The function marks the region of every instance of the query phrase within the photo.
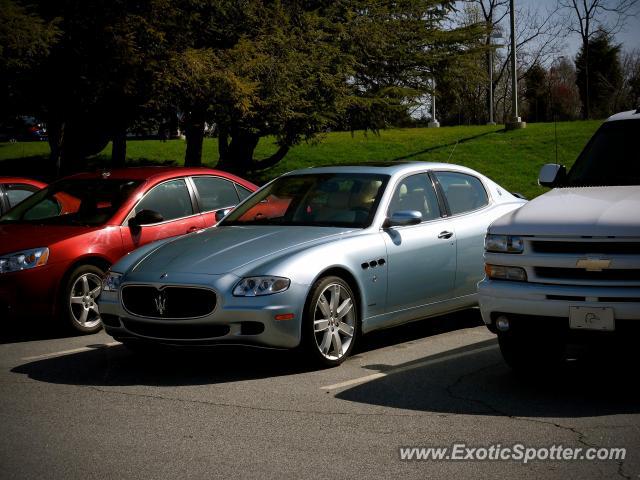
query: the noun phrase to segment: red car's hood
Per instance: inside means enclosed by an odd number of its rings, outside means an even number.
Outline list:
[[[55,243],[93,231],[97,230],[104,227],[68,226],[20,224],[5,224],[0,226],[0,255],[19,251],[32,248],[44,247],[48,247]]]

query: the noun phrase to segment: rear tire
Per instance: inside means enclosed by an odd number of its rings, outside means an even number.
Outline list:
[[[320,279],[314,284],[311,290],[304,315],[302,329],[302,346],[306,355],[315,363],[327,367],[339,366],[351,353],[359,333],[359,314],[357,306],[357,299],[348,283],[338,276],[328,276]]]
[[[104,271],[95,265],[80,265],[69,274],[63,287],[59,301],[59,318],[68,329],[77,334],[93,334],[102,329],[102,324],[100,314],[96,300],[101,290]]]

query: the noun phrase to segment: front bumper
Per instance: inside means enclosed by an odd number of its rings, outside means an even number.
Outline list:
[[[508,281],[490,280],[486,278],[478,284],[479,303],[483,321],[489,326],[493,325],[495,318],[501,314],[509,314],[534,317],[550,317],[568,319],[570,306],[593,305],[613,308],[616,321],[620,320],[624,322],[640,322],[640,287],[601,287],[550,285]]]
[[[135,339],[133,340],[173,345],[207,345],[230,344],[252,345],[275,348],[294,348],[299,345],[301,336],[301,321],[309,286],[294,283],[284,292],[272,295],[256,297],[234,297],[231,293],[233,287],[240,279],[234,275],[171,275],[171,282],[160,284],[144,282],[158,287],[164,285],[200,287],[214,290],[217,295],[217,306],[211,314],[204,317],[192,319],[161,319],[140,317],[126,312],[121,302],[119,292],[102,292],[98,301],[106,333],[119,340]],[[294,314],[291,320],[276,320],[275,315]],[[140,285],[137,280],[130,283]]]
[[[0,274],[0,319],[10,321],[30,317],[49,317],[53,314],[59,285],[64,270],[58,265],[54,264],[22,271]]]

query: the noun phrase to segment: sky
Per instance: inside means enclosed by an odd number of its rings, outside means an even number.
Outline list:
[[[636,17],[627,17],[625,29],[615,35],[615,42],[621,44],[623,51],[626,51],[635,49],[640,50],[640,0],[635,9],[636,13]],[[579,35],[571,32],[567,32],[565,52],[565,55],[575,57],[581,42]],[[540,7],[552,10],[557,5],[557,0],[515,0],[516,5],[526,6],[531,8]],[[618,0],[608,0],[608,3],[614,3]]]

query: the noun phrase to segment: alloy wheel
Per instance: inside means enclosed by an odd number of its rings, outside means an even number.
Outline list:
[[[340,359],[348,351],[354,335],[356,316],[355,318],[354,301],[349,291],[338,283],[330,283],[319,295],[314,311],[314,334],[316,346],[324,358],[334,361]]]
[[[69,301],[71,314],[75,323],[84,328],[93,328],[100,324],[101,320],[100,314],[96,300],[100,293],[101,289],[101,278],[97,275],[93,273],[84,273],[75,280],[71,289]]]

